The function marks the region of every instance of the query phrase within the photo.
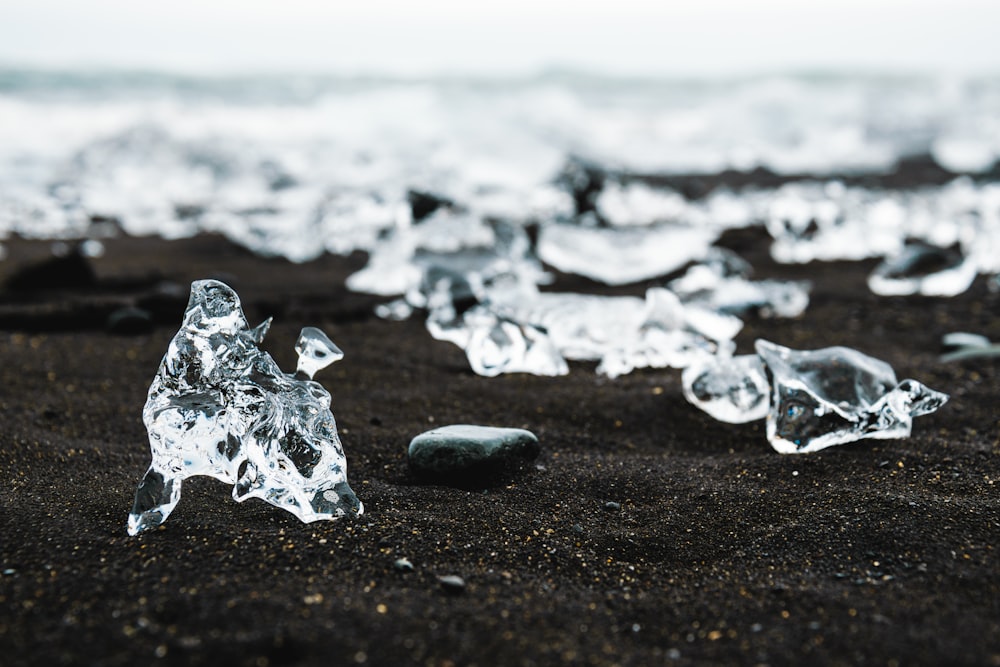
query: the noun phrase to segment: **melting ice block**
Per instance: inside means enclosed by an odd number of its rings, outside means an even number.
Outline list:
[[[743,355],[732,357],[722,355],[704,357],[685,368],[682,374],[683,391],[687,400],[719,421],[730,423],[744,423],[765,418],[768,414],[770,402],[770,388],[763,363],[757,355]]]
[[[219,281],[194,281],[182,326],[174,337],[150,387],[143,414],[151,445],[152,463],[138,487],[128,523],[128,533],[134,535],[162,524],[179,501],[183,479],[204,474],[234,485],[233,496],[239,502],[255,496],[292,513],[305,522],[361,514],[364,508],[348,484],[345,458],[330,405],[332,397],[319,383],[283,373],[269,354],[259,349],[270,320],[251,330],[235,291]],[[307,376],[342,356],[340,350],[319,330],[307,326],[298,341],[299,370]]]
[[[767,436],[773,448],[780,453],[806,453],[865,438],[901,438],[910,436],[913,417],[933,412],[948,400],[948,395],[930,389],[911,378],[898,383],[894,371],[888,364],[849,348],[833,347],[811,351],[797,351],[763,340],[757,340],[756,349],[766,367],[772,382],[771,406],[767,418]]]

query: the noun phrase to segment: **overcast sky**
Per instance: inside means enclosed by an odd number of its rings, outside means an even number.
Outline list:
[[[724,75],[810,69],[1000,73],[1000,0],[955,0],[948,2],[913,0],[689,0],[685,2],[626,0],[506,0],[499,2],[432,0],[181,0],[158,3],[127,0],[0,0],[0,64],[24,66],[151,68],[209,73],[224,72],[295,71],[416,75],[463,73],[494,75],[526,74],[550,67],[565,67],[615,74],[652,75]]]

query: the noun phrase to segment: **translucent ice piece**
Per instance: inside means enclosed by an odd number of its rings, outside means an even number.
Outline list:
[[[313,327],[306,327],[302,330],[295,346],[298,356],[297,373],[304,373],[308,379],[312,379],[316,372],[343,358],[344,354],[320,329]]]
[[[952,332],[943,337],[942,344],[946,351],[940,358],[941,362],[949,362],[970,359],[996,357],[1000,356],[1000,344],[993,344],[987,337],[977,334],[961,332]]]
[[[933,412],[947,401],[948,395],[929,389],[915,380],[908,379],[898,383],[893,369],[886,363],[849,348],[834,347],[810,351],[797,351],[758,339],[756,349],[765,364],[772,383],[771,407],[767,417],[767,436],[773,448],[780,453],[806,453],[865,438],[901,438],[910,436],[913,417]]]
[[[750,281],[740,265],[721,257],[716,261],[694,265],[681,277],[669,283],[669,288],[678,295],[685,304],[697,304],[703,307],[720,312],[737,314],[755,309],[763,317],[796,317],[802,314],[808,305],[810,285],[807,281],[778,281],[774,280]]]
[[[743,324],[737,319],[695,307],[687,308],[669,290],[653,288],[647,291],[646,298],[598,296],[569,293],[509,292],[503,294],[491,293],[489,309],[504,319],[544,331],[565,359],[600,361],[597,371],[613,378],[639,368],[684,367],[698,356],[726,349]]]
[[[578,274],[609,285],[628,284],[667,274],[689,262],[703,257],[718,236],[718,230],[708,226],[692,226],[673,224],[634,228],[599,228],[568,224],[551,224],[541,228],[538,243],[538,255],[543,261],[564,272]]]
[[[919,294],[927,296],[954,296],[967,290],[977,275],[977,264],[957,247],[943,248],[921,242],[912,242],[907,244],[899,254],[882,262],[869,276],[868,283],[872,292],[884,296],[893,296]]]
[[[519,323],[498,315],[481,306],[477,306],[466,313],[464,319],[469,332],[465,350],[473,371],[482,376],[493,377],[503,373],[523,372],[543,376],[559,376],[568,374],[568,365],[552,340],[544,330],[529,323]]]
[[[625,185],[614,181],[605,185],[597,199],[596,208],[603,218],[615,226],[635,226],[648,225],[659,222],[670,222],[682,219],[688,208],[686,200],[679,193],[664,189],[655,189],[644,183],[630,183]]]
[[[731,357],[725,356],[706,356],[685,368],[682,374],[683,391],[687,400],[719,421],[730,423],[744,423],[765,418],[768,414],[770,402],[770,388],[763,363],[757,354]]]
[[[233,496],[239,502],[255,496],[292,513],[305,522],[361,514],[364,508],[347,483],[345,458],[330,405],[331,395],[318,383],[282,373],[270,355],[258,348],[267,326],[250,329],[235,291],[219,281],[194,281],[182,326],[174,337],[150,387],[143,413],[153,460],[138,488],[128,523],[128,533],[134,535],[162,524],[179,501],[183,479],[204,474],[234,485]],[[318,329],[306,328],[299,339],[300,369],[307,374],[343,355]]]
[[[776,261],[784,263],[806,263],[816,260],[856,260],[895,253],[900,245],[900,229],[905,213],[894,199],[877,199],[869,193],[847,188],[840,182],[821,184],[794,183],[783,186],[774,192],[764,215],[766,228],[774,239],[770,253]]]

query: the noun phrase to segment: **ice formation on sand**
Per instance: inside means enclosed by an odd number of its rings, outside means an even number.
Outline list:
[[[704,357],[685,368],[682,375],[683,394],[689,402],[718,420],[729,423],[744,423],[762,419],[768,415],[770,400],[770,390],[764,366],[756,354],[730,357],[724,355]]]
[[[773,448],[780,453],[806,453],[865,438],[900,438],[910,436],[913,417],[933,412],[948,400],[948,395],[930,389],[911,378],[898,382],[894,371],[888,364],[849,348],[833,347],[811,351],[797,351],[759,339],[755,346],[766,367],[772,383],[771,409],[767,416],[767,436]]]
[[[270,355],[259,349],[271,320],[251,330],[235,291],[219,281],[203,280],[194,282],[182,325],[172,340],[148,392],[143,417],[149,436],[153,462],[137,488],[134,505],[128,519],[128,531],[132,536],[162,524],[179,501],[183,479],[196,475],[207,475],[233,485],[233,497],[238,501],[256,497],[294,514],[305,522],[361,514],[364,509],[347,482],[346,461],[330,407],[331,395],[311,378],[313,373],[344,355],[319,329],[306,327],[295,346],[300,358],[296,375],[283,374]]]

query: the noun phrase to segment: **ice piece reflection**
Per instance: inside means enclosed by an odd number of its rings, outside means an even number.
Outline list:
[[[886,363],[849,348],[833,347],[811,351],[797,351],[759,339],[755,347],[766,367],[772,383],[771,407],[767,417],[767,436],[773,448],[780,453],[806,453],[866,438],[901,438],[910,436],[913,417],[933,412],[947,401],[948,395],[930,389],[911,378],[898,383],[894,370]]]
[[[305,522],[361,514],[364,508],[348,484],[345,458],[330,405],[332,397],[319,383],[283,373],[268,353],[258,349],[271,321],[250,329],[235,291],[219,281],[194,281],[182,326],[171,342],[149,390],[142,416],[151,441],[152,463],[138,487],[127,527],[131,536],[163,524],[179,500],[183,479],[204,474],[234,485],[233,496],[239,502],[256,496],[295,515]],[[320,331],[311,327],[304,329],[295,349],[299,352],[299,369],[306,377],[342,356],[342,352]]]

